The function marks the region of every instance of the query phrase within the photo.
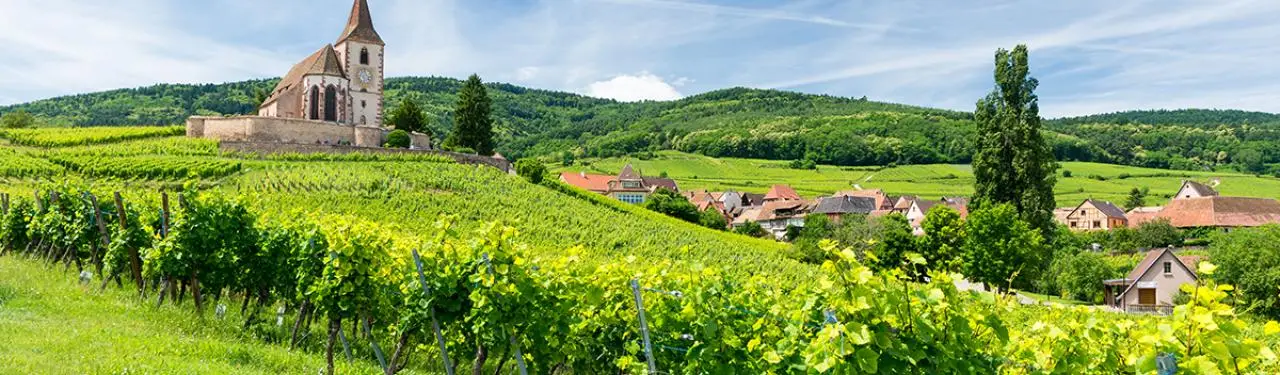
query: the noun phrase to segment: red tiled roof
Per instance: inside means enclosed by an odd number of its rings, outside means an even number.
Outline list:
[[[339,59],[332,45],[326,45],[298,63],[294,65],[273,90],[271,94],[260,106],[273,102],[287,91],[292,90],[301,90],[301,84],[304,78],[309,75],[328,75],[346,78],[345,72],[342,67]]]
[[[800,200],[802,199],[796,191],[791,187],[787,185],[773,185],[763,198],[767,201],[782,200]]]
[[[609,182],[615,178],[609,175],[591,174],[576,172],[562,172],[560,176],[561,181],[574,186],[591,191],[600,192],[605,192],[609,190]]]
[[[1195,227],[1250,227],[1259,226],[1270,223],[1280,223],[1280,201],[1266,198],[1255,198],[1210,196],[1208,197],[1174,199],[1158,213],[1155,218],[1168,218],[1173,226],[1182,228]]]

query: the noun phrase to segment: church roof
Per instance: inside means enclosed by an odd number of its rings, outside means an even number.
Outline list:
[[[374,28],[367,0],[356,0],[353,6],[347,25],[335,44],[340,44],[347,40],[352,40],[362,42],[375,44],[381,46],[386,45]]]
[[[299,85],[305,76],[312,75],[328,75],[348,78],[334,49],[333,45],[327,45],[295,65],[291,69],[281,80],[271,94],[269,98],[262,103],[264,105],[273,101],[279,96],[290,89]]]

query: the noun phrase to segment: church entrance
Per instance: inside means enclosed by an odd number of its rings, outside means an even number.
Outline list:
[[[337,93],[333,86],[328,86],[325,91],[324,116],[324,121],[337,121]]]

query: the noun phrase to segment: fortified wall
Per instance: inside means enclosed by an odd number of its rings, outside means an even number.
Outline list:
[[[255,116],[217,117],[194,116],[187,119],[186,136],[238,142],[264,142],[302,144],[337,145],[343,144],[361,147],[382,147],[389,131],[384,128],[371,126],[350,126],[321,121],[290,118]],[[417,133],[411,133],[411,149],[431,149],[429,136]]]

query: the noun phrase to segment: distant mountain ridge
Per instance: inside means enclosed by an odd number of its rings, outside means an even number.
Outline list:
[[[605,157],[627,154],[645,155],[660,150],[675,150],[712,156],[792,160],[809,159],[818,163],[841,165],[877,165],[969,162],[976,133],[971,113],[835,96],[737,87],[703,93],[672,101],[621,102],[558,91],[536,89],[503,83],[488,83],[493,103],[498,151],[512,158],[539,156],[559,161],[563,155]],[[1280,144],[1280,114],[1231,110],[1185,109],[1132,111],[1045,120],[1046,137],[1059,160],[1106,162],[1150,167],[1198,170],[1228,168],[1262,173],[1280,172]],[[22,109],[48,123],[74,126],[180,124],[190,115],[234,115],[254,112],[263,92],[276,85],[276,79],[187,86],[170,84],[59,97],[0,108],[0,113]],[[415,101],[431,118],[430,131],[440,136],[452,128],[451,114],[462,80],[442,77],[397,77],[386,80],[387,113],[406,99]]]

